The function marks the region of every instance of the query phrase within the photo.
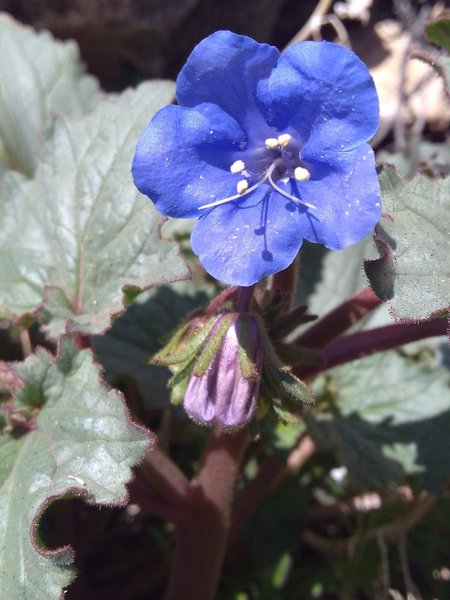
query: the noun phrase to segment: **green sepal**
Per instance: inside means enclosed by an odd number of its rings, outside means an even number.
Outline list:
[[[270,370],[263,370],[263,375],[261,383],[261,395],[265,403],[269,405],[283,422],[292,423],[297,423],[301,421],[301,416],[298,404],[294,404],[289,395],[285,394],[283,389],[278,380],[275,372],[270,372]]]
[[[168,385],[171,389],[170,402],[175,405],[181,404],[184,398],[186,391],[196,360],[196,356],[193,357],[177,369],[173,376],[168,380]]]
[[[315,403],[315,398],[313,393],[307,385],[292,373],[290,367],[283,367],[278,370],[278,375],[280,378],[280,384],[286,394],[297,403],[306,404],[311,405]]]
[[[239,318],[237,324],[237,336],[239,344],[238,349],[238,356],[240,369],[243,379],[248,380],[256,380],[259,376],[258,370],[255,364],[255,360],[252,356],[255,350],[255,336],[253,328],[255,321],[254,315],[250,319],[245,317],[247,316],[243,314]]]
[[[314,395],[307,385],[293,374],[290,367],[283,365],[274,348],[268,334],[262,326],[260,326],[260,333],[263,349],[263,364],[261,384],[261,395],[283,421],[290,423],[297,423],[301,421],[300,407],[305,404],[314,404],[315,400]]]
[[[195,363],[196,357],[194,356],[175,372],[166,384],[171,388],[170,395],[170,402],[173,404],[181,404],[183,401]]]
[[[189,328],[192,327],[192,323],[188,322],[180,327],[174,334],[165,346],[149,360],[149,364],[161,365],[170,367],[188,360],[197,353],[206,340],[214,325],[218,318],[214,317],[200,326],[192,332],[188,333]]]
[[[229,313],[218,318],[216,317],[213,324],[214,326],[219,320],[221,321],[217,329],[212,336],[211,334],[206,343],[202,349],[194,368],[192,374],[198,377],[202,377],[210,366],[222,344],[226,334],[234,320],[236,320],[236,315],[232,313]]]

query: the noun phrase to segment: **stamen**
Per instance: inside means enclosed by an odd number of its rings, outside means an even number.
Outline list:
[[[239,195],[243,195],[246,191],[247,192],[249,187],[248,184],[247,180],[243,179],[243,180],[238,181],[237,186],[237,191]]]
[[[269,181],[273,188],[279,192],[279,193],[293,201],[301,204],[307,207],[312,209],[316,209],[317,207],[311,204],[306,202],[301,199],[294,196],[288,193],[281,188],[273,181],[272,176],[271,178],[272,173],[271,172],[268,176]],[[269,169],[268,174],[270,170],[271,169]]]
[[[279,141],[275,138],[267,138],[265,141],[265,145],[267,149],[272,150],[273,150],[279,147]]]
[[[302,167],[299,166],[294,169],[294,177],[297,181],[301,182],[302,181],[308,181],[310,178],[310,173],[306,168]]]
[[[237,185],[238,193],[229,197],[212,202],[198,207],[198,210],[211,208],[239,199],[255,190],[268,180],[274,189],[284,196],[295,202],[299,203],[309,208],[316,209],[317,207],[298,198],[288,193],[278,186],[273,180],[272,175],[275,169],[282,165],[283,163],[282,159],[277,159],[272,163],[267,171],[260,181],[249,188],[247,180],[240,180]]]
[[[271,175],[276,167],[278,166],[279,162],[277,159],[271,165],[262,179],[258,182],[252,186],[248,188],[245,192],[236,194],[229,197],[206,204],[199,207],[198,206],[198,210],[204,209],[211,208],[230,202],[234,200],[242,198],[242,196],[250,193],[262,185],[268,178],[270,179]],[[248,182],[245,180],[240,180],[243,181]]]
[[[234,174],[236,174],[241,172],[245,170],[245,163],[241,160],[236,160],[230,167],[230,172]]]
[[[292,139],[292,137],[290,134],[286,133],[279,136],[278,137],[278,144],[283,147],[288,145]]]

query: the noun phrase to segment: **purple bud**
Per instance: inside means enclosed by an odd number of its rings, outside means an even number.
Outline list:
[[[240,315],[234,320],[225,334],[222,344],[203,375],[198,376],[192,375],[188,385],[184,400],[184,406],[186,411],[193,420],[201,424],[213,426],[223,430],[231,430],[243,427],[251,420],[254,412],[259,391],[259,376],[261,364],[261,352],[258,326],[254,317],[247,315]],[[213,336],[217,329],[215,326],[209,336]]]

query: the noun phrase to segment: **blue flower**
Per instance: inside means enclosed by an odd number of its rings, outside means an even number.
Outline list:
[[[372,79],[365,65],[349,50],[329,42],[304,42],[293,45],[282,54],[275,48],[223,30],[208,37],[195,48],[177,79],[177,106],[167,106],[156,114],[138,141],[132,169],[136,186],[153,201],[160,212],[171,217],[186,218],[198,217],[191,238],[192,248],[209,274],[228,284],[250,286],[264,277],[283,270],[292,263],[304,239],[322,244],[331,249],[342,249],[368,235],[379,220],[381,208],[379,188],[372,149],[367,143],[377,130],[379,119],[378,99]]]

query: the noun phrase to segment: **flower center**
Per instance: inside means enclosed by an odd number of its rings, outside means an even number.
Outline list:
[[[235,160],[230,166],[230,173],[235,174],[242,174],[243,178],[238,181],[236,187],[237,193],[231,196],[202,205],[198,210],[211,208],[239,199],[255,190],[266,182],[279,193],[287,198],[308,208],[315,209],[316,207],[298,197],[288,193],[276,183],[280,180],[285,180],[293,179],[298,182],[310,180],[310,172],[300,163],[298,147],[290,134],[284,133],[276,137],[266,138],[264,142],[264,149],[259,148],[252,159],[245,161],[241,159]],[[251,184],[255,179],[259,179],[255,183]],[[261,173],[261,164],[264,168]]]

